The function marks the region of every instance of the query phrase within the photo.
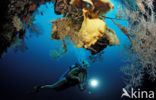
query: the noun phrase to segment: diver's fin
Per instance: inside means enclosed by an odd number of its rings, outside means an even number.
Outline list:
[[[26,92],[29,94],[35,94],[39,92],[41,88],[41,85],[37,85],[39,86],[35,86],[34,89],[34,90]]]

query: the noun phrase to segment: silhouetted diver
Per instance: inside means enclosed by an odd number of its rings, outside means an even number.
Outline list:
[[[83,65],[81,65],[77,63],[74,65],[70,66],[68,71],[64,74],[62,78],[60,78],[60,80],[54,84],[50,85],[46,85],[36,86],[35,85],[33,93],[36,93],[43,89],[53,89],[59,91],[59,90],[63,90],[70,87],[77,85],[82,91],[86,89],[86,85],[87,73],[87,69],[88,63],[87,61],[83,61],[82,64]]]

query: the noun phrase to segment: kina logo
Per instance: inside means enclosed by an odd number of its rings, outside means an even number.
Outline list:
[[[139,99],[139,100],[144,98],[147,99],[154,99],[155,93],[154,95],[154,91],[141,91],[139,88],[138,90],[134,90],[132,87],[129,93],[124,87],[122,90],[123,92],[121,96],[121,98],[125,97],[129,98],[133,98],[131,99],[136,98],[134,99]]]

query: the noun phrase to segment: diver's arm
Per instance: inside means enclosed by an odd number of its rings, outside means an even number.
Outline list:
[[[78,75],[75,74],[78,74],[79,70],[80,69],[76,68],[72,70],[68,73],[68,74],[67,78],[77,80],[80,82],[80,79]]]

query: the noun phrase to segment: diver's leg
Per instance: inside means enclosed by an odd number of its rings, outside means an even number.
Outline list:
[[[51,85],[43,85],[35,86],[33,91],[30,93],[38,93],[40,90],[45,89],[54,89],[61,86],[68,81],[64,78],[65,79],[60,80],[56,83]]]
[[[54,84],[50,85],[45,85],[40,87],[40,89],[53,89],[57,88],[61,86],[68,81],[65,79],[63,79]]]
[[[80,82],[80,78],[77,76],[71,75],[70,78],[74,80],[78,80],[76,81]]]

